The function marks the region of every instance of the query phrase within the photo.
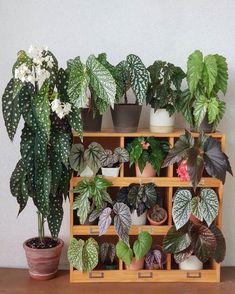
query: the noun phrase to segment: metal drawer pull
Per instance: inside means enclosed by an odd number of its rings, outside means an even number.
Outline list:
[[[187,272],[187,278],[201,278],[201,272],[195,272],[197,273],[191,272]]]
[[[89,277],[90,279],[95,278],[104,278],[104,272],[89,272]]]
[[[90,227],[89,229],[89,233],[92,234],[97,235],[95,234],[99,234],[99,229],[98,228],[94,228]]]
[[[138,272],[138,276],[139,280],[141,278],[152,278],[153,277],[153,273],[152,272],[146,273]]]

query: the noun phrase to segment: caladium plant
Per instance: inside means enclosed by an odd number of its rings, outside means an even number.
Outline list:
[[[129,154],[127,150],[124,148],[119,147],[115,148],[114,152],[111,152],[113,151],[107,149],[101,152],[100,154],[100,158],[101,166],[110,168],[111,167],[116,167],[120,166],[121,163],[128,162],[129,160]]]
[[[125,204],[116,202],[113,207],[114,208],[106,207],[99,216],[98,228],[99,226],[99,236],[100,236],[106,233],[106,232],[110,226],[113,220],[116,231],[120,239],[124,241],[128,246],[129,244],[129,233],[131,226],[131,216],[129,207]]]
[[[219,141],[202,133],[201,132],[198,138],[194,138],[189,131],[185,130],[185,134],[181,135],[173,147],[169,152],[162,166],[163,167],[176,163],[182,164],[180,163],[184,162],[187,166],[187,172],[194,189],[195,190],[201,179],[204,168],[209,175],[213,177],[218,178],[224,184],[226,177],[226,171],[233,175],[229,160],[226,154],[221,150],[221,146]]]
[[[156,204],[157,200],[157,188],[155,184],[151,183],[146,183],[144,184],[131,184],[127,187],[122,187],[118,192],[117,197],[117,201],[120,202],[127,204],[131,211],[132,213],[135,209],[137,211],[137,215],[139,216],[152,207]]]

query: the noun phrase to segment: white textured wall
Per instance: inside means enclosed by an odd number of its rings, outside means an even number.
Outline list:
[[[47,45],[56,55],[63,67],[67,59],[80,55],[84,60],[91,53],[107,52],[109,59],[115,64],[131,52],[140,56],[147,66],[156,59],[164,59],[179,65],[185,69],[187,56],[195,49],[200,49],[206,54],[215,52],[226,56],[229,64],[229,89],[226,97],[227,107],[226,115],[219,128],[227,134],[227,144],[226,149],[235,171],[235,129],[234,125],[235,107],[235,16],[235,1],[216,0],[101,0],[49,0],[0,0],[0,92],[2,96],[4,88],[11,75],[11,68],[19,49],[27,49],[30,44],[41,45]],[[24,240],[35,235],[37,231],[35,209],[32,205],[28,205],[20,216],[16,217],[18,209],[15,199],[10,195],[9,186],[9,178],[19,156],[19,131],[13,143],[7,137],[1,112],[0,117],[0,242],[1,246],[0,255],[0,267],[27,267],[22,246]],[[224,214],[223,218],[224,232],[227,242],[227,253],[224,265],[235,265],[235,223],[234,214],[235,208],[234,179],[228,175],[225,189]],[[60,236],[68,243],[69,232],[68,202],[65,206],[65,214]],[[141,122],[142,126],[147,126],[148,116],[147,109],[142,115]],[[104,120],[104,126],[111,122],[109,113]],[[65,249],[61,264],[63,268],[66,264]]]

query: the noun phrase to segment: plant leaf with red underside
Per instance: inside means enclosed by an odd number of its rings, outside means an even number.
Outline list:
[[[193,254],[193,250],[191,244],[189,247],[180,252],[174,254],[174,256],[175,262],[179,264],[180,263],[184,261],[188,258]]]
[[[217,242],[216,249],[214,255],[214,257],[215,261],[219,263],[223,261],[225,256],[226,250],[226,244],[225,239],[220,229],[215,226],[216,225],[212,225],[211,224],[210,229],[214,235],[216,239],[216,244]]]
[[[199,151],[200,150],[193,147],[189,150],[188,151],[188,158],[187,162],[188,172],[190,179],[194,189],[195,190],[197,186],[201,179],[204,166],[204,163],[203,158],[200,154]]]

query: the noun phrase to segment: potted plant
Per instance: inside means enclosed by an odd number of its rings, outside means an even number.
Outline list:
[[[155,177],[157,172],[158,177],[160,174],[160,170],[163,162],[169,150],[169,143],[166,141],[161,141],[156,138],[152,137],[148,137],[146,138],[142,137],[138,137],[134,139],[133,138],[132,142],[127,145],[127,149],[129,153],[129,158],[130,168],[135,162],[136,177]]]
[[[68,100],[66,93],[66,84],[65,73],[63,69],[58,70],[58,63],[54,55],[46,48],[31,47],[28,54],[24,51],[20,51],[13,67],[13,76],[7,86],[2,98],[3,115],[9,138],[13,140],[21,116],[24,121],[24,125],[21,136],[20,148],[21,158],[16,165],[10,180],[10,187],[12,195],[16,197],[19,207],[19,214],[24,209],[30,196],[37,209],[38,227],[38,236],[25,241],[24,246],[29,266],[29,273],[32,278],[41,280],[53,278],[56,274],[63,243],[58,237],[63,217],[63,199],[67,197],[70,174],[68,159],[72,141],[72,133],[70,129],[74,128],[80,135],[82,131],[79,112]],[[52,237],[46,237],[44,228],[46,220]],[[57,92],[53,92],[56,84]]]
[[[199,131],[210,132],[214,131],[223,117],[225,110],[225,102],[220,99],[219,96],[222,92],[225,95],[227,91],[228,73],[228,68],[226,60],[223,56],[216,54],[211,54],[204,57],[201,51],[197,50],[188,56],[187,69],[187,78],[188,88],[182,97],[181,102],[179,105],[179,109],[190,126],[193,131]]]
[[[88,145],[86,151],[83,144],[81,143],[77,144],[73,144],[70,153],[69,159],[70,165],[77,173],[79,175],[83,177],[91,177],[96,175],[101,166],[100,158],[100,154],[104,151],[103,147],[98,143],[97,142],[93,142]]]
[[[144,225],[146,224],[146,220],[147,210],[155,205],[157,200],[157,193],[156,186],[152,183],[148,183],[144,184],[130,184],[129,187],[122,187],[119,191],[117,195],[117,201],[120,202],[125,203],[130,208],[131,214],[131,219],[132,225]]]
[[[111,186],[110,182],[99,176],[95,176],[94,178],[85,178],[80,182],[77,185],[73,190],[74,193],[78,193],[78,195],[75,199],[73,205],[73,209],[77,211],[77,215],[79,218],[80,224],[86,224],[88,216],[92,211],[102,210],[105,204],[108,203],[112,204],[112,200],[110,196],[107,191],[107,188]]]
[[[201,269],[206,261],[210,258],[214,258],[218,263],[223,261],[226,247],[224,238],[221,231],[216,226],[213,222],[217,216],[219,203],[217,195],[213,189],[209,188],[203,188],[194,196],[192,196],[191,189],[178,189],[174,196],[174,201],[172,213],[174,224],[168,232],[163,241],[163,250],[167,253],[172,253],[176,262],[180,264],[180,269],[197,270]]]
[[[85,65],[81,62],[80,57],[77,57],[68,61],[68,67],[67,69],[69,74],[68,89],[68,93],[70,100],[78,109],[82,109],[82,115],[83,127],[85,131],[100,131],[102,122],[102,113],[106,112],[109,107],[113,107],[115,99],[116,91],[116,84],[114,79],[109,70],[100,63],[99,59],[94,56],[95,55],[90,55],[87,60]],[[87,93],[90,92],[90,95]]]
[[[178,173],[182,178],[184,180],[190,179],[190,180],[195,190],[201,179],[204,168],[209,175],[216,178],[220,179],[224,184],[226,177],[226,172],[228,172],[232,175],[232,170],[230,165],[229,160],[226,154],[222,152],[220,142],[210,136],[201,133],[199,137],[194,138],[190,132],[186,130],[184,135],[181,135],[172,148],[169,152],[162,166],[163,167],[176,163],[178,163]]]
[[[105,269],[110,270],[118,269],[117,268],[117,263],[115,263],[116,249],[114,244],[112,243],[105,242],[100,245],[100,251],[99,253],[101,262],[104,264]]]
[[[154,249],[150,250],[146,256],[145,257],[145,269],[152,270],[159,270],[163,269],[166,262],[166,256],[163,251],[161,246],[157,245]]]
[[[100,157],[102,174],[103,176],[107,176],[118,177],[121,164],[129,161],[129,154],[127,150],[125,148],[117,147],[112,154],[112,151],[107,149],[102,152],[101,151]]]
[[[174,65],[170,63],[163,61],[158,60],[148,67],[148,70],[150,74],[150,82],[148,88],[146,100],[147,104],[151,105],[150,114],[150,132],[172,132],[174,128],[175,122],[175,118],[174,113],[178,108],[178,104],[182,94],[181,87],[182,80],[185,78],[185,74],[181,68]]]
[[[83,239],[79,239],[73,238],[72,239],[69,246],[67,254],[70,264],[79,271],[82,272],[89,272],[93,270],[98,264],[99,256],[99,246],[96,240],[90,237],[90,238],[85,241]]]
[[[147,211],[147,218],[151,226],[152,225],[162,225],[166,222],[167,218],[167,211],[163,208],[156,204],[155,206]]]
[[[149,74],[145,66],[139,57],[133,54],[127,56],[126,60],[120,62],[116,67],[112,65],[108,62],[106,58],[106,54],[100,54],[98,57],[99,61],[109,70],[116,82],[117,88],[115,102],[114,107],[111,111],[113,121],[114,129],[118,132],[136,132],[138,125],[143,103],[145,99],[149,81]],[[128,89],[132,89],[134,93],[136,99],[135,103],[128,102],[127,93]]]
[[[121,240],[116,244],[116,254],[118,258],[122,260],[125,264],[127,269],[130,270],[140,270],[144,268],[144,256],[147,254],[151,247],[152,243],[152,239],[151,235],[147,232],[143,231],[143,232],[139,233],[138,238],[134,243],[133,245],[133,249],[131,248],[125,243]]]

